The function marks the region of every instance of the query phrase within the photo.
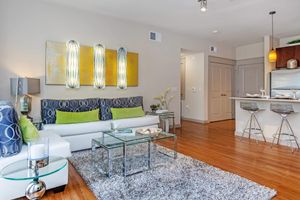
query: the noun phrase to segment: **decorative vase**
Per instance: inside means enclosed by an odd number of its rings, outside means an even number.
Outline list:
[[[48,165],[49,161],[49,139],[46,137],[41,137],[37,139],[35,139],[33,140],[28,143],[28,167],[32,169],[35,169],[44,167]]]

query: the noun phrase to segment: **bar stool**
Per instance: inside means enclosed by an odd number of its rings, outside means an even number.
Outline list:
[[[297,149],[299,149],[299,145],[297,139],[291,126],[287,118],[290,114],[294,113],[293,105],[289,104],[275,103],[271,103],[271,110],[281,116],[281,122],[280,126],[276,132],[273,136],[272,147],[274,143],[277,138],[277,144],[279,144],[281,140],[285,141],[290,142],[291,146],[293,149],[292,142],[295,142]],[[283,128],[285,124],[286,125],[287,131],[286,133]],[[284,136],[288,136],[288,138],[284,139],[281,138]]]
[[[248,133],[249,135],[249,139],[251,139],[251,135],[254,134],[255,136],[256,142],[258,142],[257,137],[257,135],[262,135],[264,141],[266,142],[266,140],[262,129],[257,119],[256,114],[258,112],[262,110],[260,108],[259,110],[257,103],[255,102],[240,102],[240,108],[249,112],[250,114],[250,118],[247,122],[246,126],[243,131],[242,136],[243,137],[245,133]]]

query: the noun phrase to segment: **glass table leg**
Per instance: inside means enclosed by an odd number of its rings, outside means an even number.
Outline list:
[[[107,171],[108,177],[111,177],[112,171],[111,173],[112,169],[112,165],[111,161],[112,163],[111,158],[111,154],[110,150],[107,150],[108,158],[108,173]]]
[[[126,152],[126,144],[124,141],[123,146],[123,176],[126,177],[127,175],[127,164],[126,161],[127,163]]]
[[[149,139],[148,144],[148,170],[152,169],[151,168],[151,142]]]
[[[177,157],[177,138],[178,137],[174,136],[174,150],[173,148],[174,152],[174,159],[178,158]]]
[[[92,146],[91,150],[91,154],[92,160],[91,158],[92,162],[92,166],[95,167],[96,166],[95,163],[95,155],[96,145],[94,141],[92,139],[92,141],[91,144],[92,142],[91,146]]]

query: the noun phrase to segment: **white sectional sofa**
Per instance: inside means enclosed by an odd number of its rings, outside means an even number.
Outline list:
[[[7,180],[0,177],[0,200],[6,200],[13,199],[21,197],[25,195],[25,190],[30,181],[31,180],[17,181]],[[49,138],[49,152],[50,156],[61,156],[67,158],[71,156],[70,146],[69,142],[68,142],[58,135],[51,131],[40,131],[40,136],[44,136]],[[60,171],[49,176],[42,177],[42,179],[46,184],[47,189],[51,189],[66,185],[68,184],[68,166]],[[23,144],[22,151],[18,154],[12,157],[0,158],[0,170],[9,164],[22,159],[27,159],[27,145]],[[28,169],[23,169],[26,170]]]
[[[77,151],[85,149],[91,148],[91,141],[93,138],[102,137],[102,131],[108,131],[114,129],[131,128],[134,130],[138,128],[151,127],[157,127],[159,122],[159,116],[154,116],[147,115],[143,117],[115,120],[101,121],[84,123],[72,124],[50,124],[44,125],[44,130],[53,132],[59,135],[64,139],[70,143],[71,147],[71,151]]]
[[[70,143],[71,147],[71,151],[76,151],[91,148],[91,140],[94,138],[101,137],[103,131],[107,131],[115,129],[128,128],[133,128],[133,129],[145,127],[157,127],[159,123],[159,116],[146,116],[133,118],[114,120],[112,119],[112,115],[110,109],[114,107],[122,108],[127,107],[132,107],[143,106],[143,97],[139,96],[131,97],[108,99],[103,98],[75,99],[68,100],[46,99],[41,99],[41,114],[44,125],[44,130],[55,132]],[[56,110],[71,112],[78,112],[91,110],[98,109],[100,118],[99,121],[86,123],[70,124],[56,124]]]
[[[159,117],[147,115],[142,117],[115,120],[111,120],[111,115],[104,113],[111,109],[107,104],[111,99],[95,99],[61,100],[42,100],[42,105],[41,109],[42,113],[42,118],[44,123],[43,130],[39,132],[42,136],[49,137],[49,151],[50,156],[58,155],[67,158],[71,156],[71,151],[77,151],[91,148],[91,141],[93,138],[102,137],[103,131],[107,131],[115,129],[130,128],[134,131],[139,128],[152,127],[157,127],[159,123]],[[103,116],[101,120],[94,122],[71,124],[55,124],[55,109],[61,109],[76,112],[78,109],[91,110],[99,107],[102,111]],[[25,189],[30,181],[11,181],[0,178],[0,200],[12,199],[24,196]],[[42,177],[42,180],[46,182],[47,189],[55,188],[66,185],[68,182],[68,165],[62,170],[49,176]],[[14,156],[5,158],[0,158],[0,170],[7,165],[16,161],[28,158],[27,157],[27,146],[24,144],[20,153]],[[130,106],[133,107],[135,103],[138,106],[142,106],[143,97],[131,97],[129,98],[123,98],[115,99],[118,106],[122,101],[132,105]]]

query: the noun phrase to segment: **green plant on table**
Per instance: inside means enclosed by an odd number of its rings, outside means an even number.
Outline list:
[[[160,108],[160,104],[153,104],[151,105],[150,106],[151,110],[154,111],[158,110]]]

